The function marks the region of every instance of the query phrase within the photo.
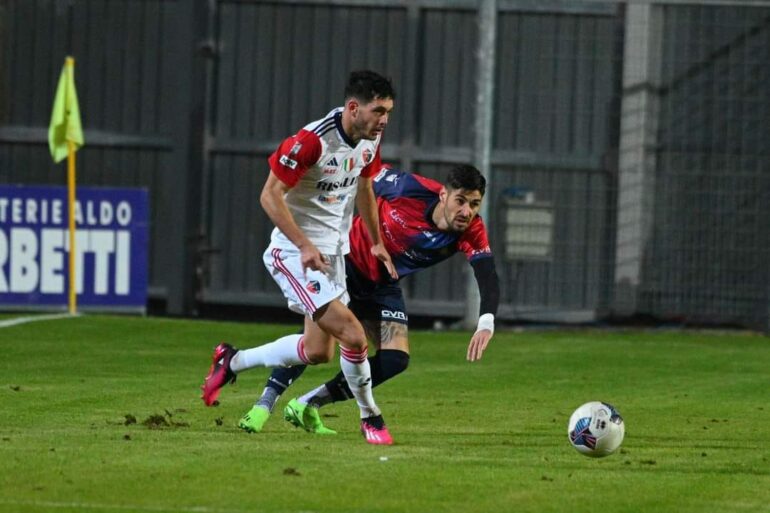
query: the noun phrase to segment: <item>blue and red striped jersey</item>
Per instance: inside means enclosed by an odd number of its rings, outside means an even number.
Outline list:
[[[469,261],[492,257],[486,228],[481,218],[477,215],[463,233],[442,231],[438,229],[432,220],[432,214],[438,202],[442,185],[437,181],[414,174],[386,167],[374,179],[373,184],[378,203],[380,229],[385,246],[392,258],[400,278],[436,264],[450,257],[459,251],[464,253]],[[367,229],[360,217],[356,216],[350,234],[351,253],[347,257],[363,275],[374,282],[390,281],[390,278],[379,261],[370,252],[372,242]]]

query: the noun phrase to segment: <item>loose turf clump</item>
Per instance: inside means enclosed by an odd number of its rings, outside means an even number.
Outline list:
[[[171,421],[172,414],[167,410],[165,410],[166,416],[158,414],[151,415],[142,422],[143,425],[150,429],[159,429],[169,427],[190,427],[188,422]],[[127,425],[128,423],[128,417],[127,419]]]
[[[163,415],[156,414],[148,417],[141,423],[150,429],[159,429],[165,427],[170,427],[169,423]]]

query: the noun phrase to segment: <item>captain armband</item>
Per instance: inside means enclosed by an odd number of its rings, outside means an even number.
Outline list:
[[[494,315],[490,313],[485,313],[479,317],[476,331],[474,334],[482,330],[489,330],[494,335]]]

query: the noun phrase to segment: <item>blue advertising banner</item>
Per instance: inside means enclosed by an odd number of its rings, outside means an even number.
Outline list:
[[[78,187],[75,207],[76,231],[75,251],[77,307],[99,307],[145,309],[147,292],[148,199],[146,190]],[[0,187],[0,305],[41,306],[67,306],[69,285],[69,245],[67,187],[31,186],[4,186]]]

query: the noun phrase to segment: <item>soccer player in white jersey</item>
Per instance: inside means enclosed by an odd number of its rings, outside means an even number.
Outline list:
[[[260,197],[262,207],[275,225],[270,245],[264,254],[264,264],[281,289],[291,310],[305,315],[304,334],[293,334],[252,349],[240,350],[222,342],[215,348],[210,370],[204,381],[202,398],[207,406],[215,404],[223,385],[234,382],[239,372],[256,367],[280,367],[328,362],[334,355],[334,340],[340,341],[340,365],[361,412],[361,432],[369,444],[392,445],[392,438],[372,395],[370,363],[367,359],[367,339],[362,325],[348,307],[344,257],[349,251],[349,233],[355,204],[372,238],[371,252],[395,279],[398,275],[380,236],[377,206],[373,191],[372,178],[381,169],[380,140],[394,105],[394,89],[388,79],[372,71],[352,71],[346,85],[344,106],[333,110],[322,119],[308,124],[296,134],[284,140],[269,160],[271,170]]]
[[[378,201],[380,231],[400,279],[439,264],[457,253],[463,253],[472,269],[478,285],[480,300],[478,325],[468,344],[466,356],[469,361],[479,361],[494,333],[494,320],[499,304],[500,287],[486,226],[479,214],[486,189],[486,180],[478,169],[469,165],[456,165],[442,182],[386,166],[374,179],[374,191]],[[410,362],[408,328],[409,319],[403,292],[398,281],[394,281],[368,250],[370,243],[368,233],[360,218],[355,217],[350,234],[351,250],[346,256],[347,293],[351,296],[350,308],[362,323],[376,352],[370,358],[373,388],[405,372]],[[313,434],[331,435],[337,433],[323,424],[319,411],[323,406],[353,398],[341,372],[334,378],[300,397],[290,400],[284,410],[284,420]],[[301,364],[289,368],[274,368],[257,403],[238,422],[240,428],[251,433],[261,432],[282,393],[300,377],[305,369]]]

